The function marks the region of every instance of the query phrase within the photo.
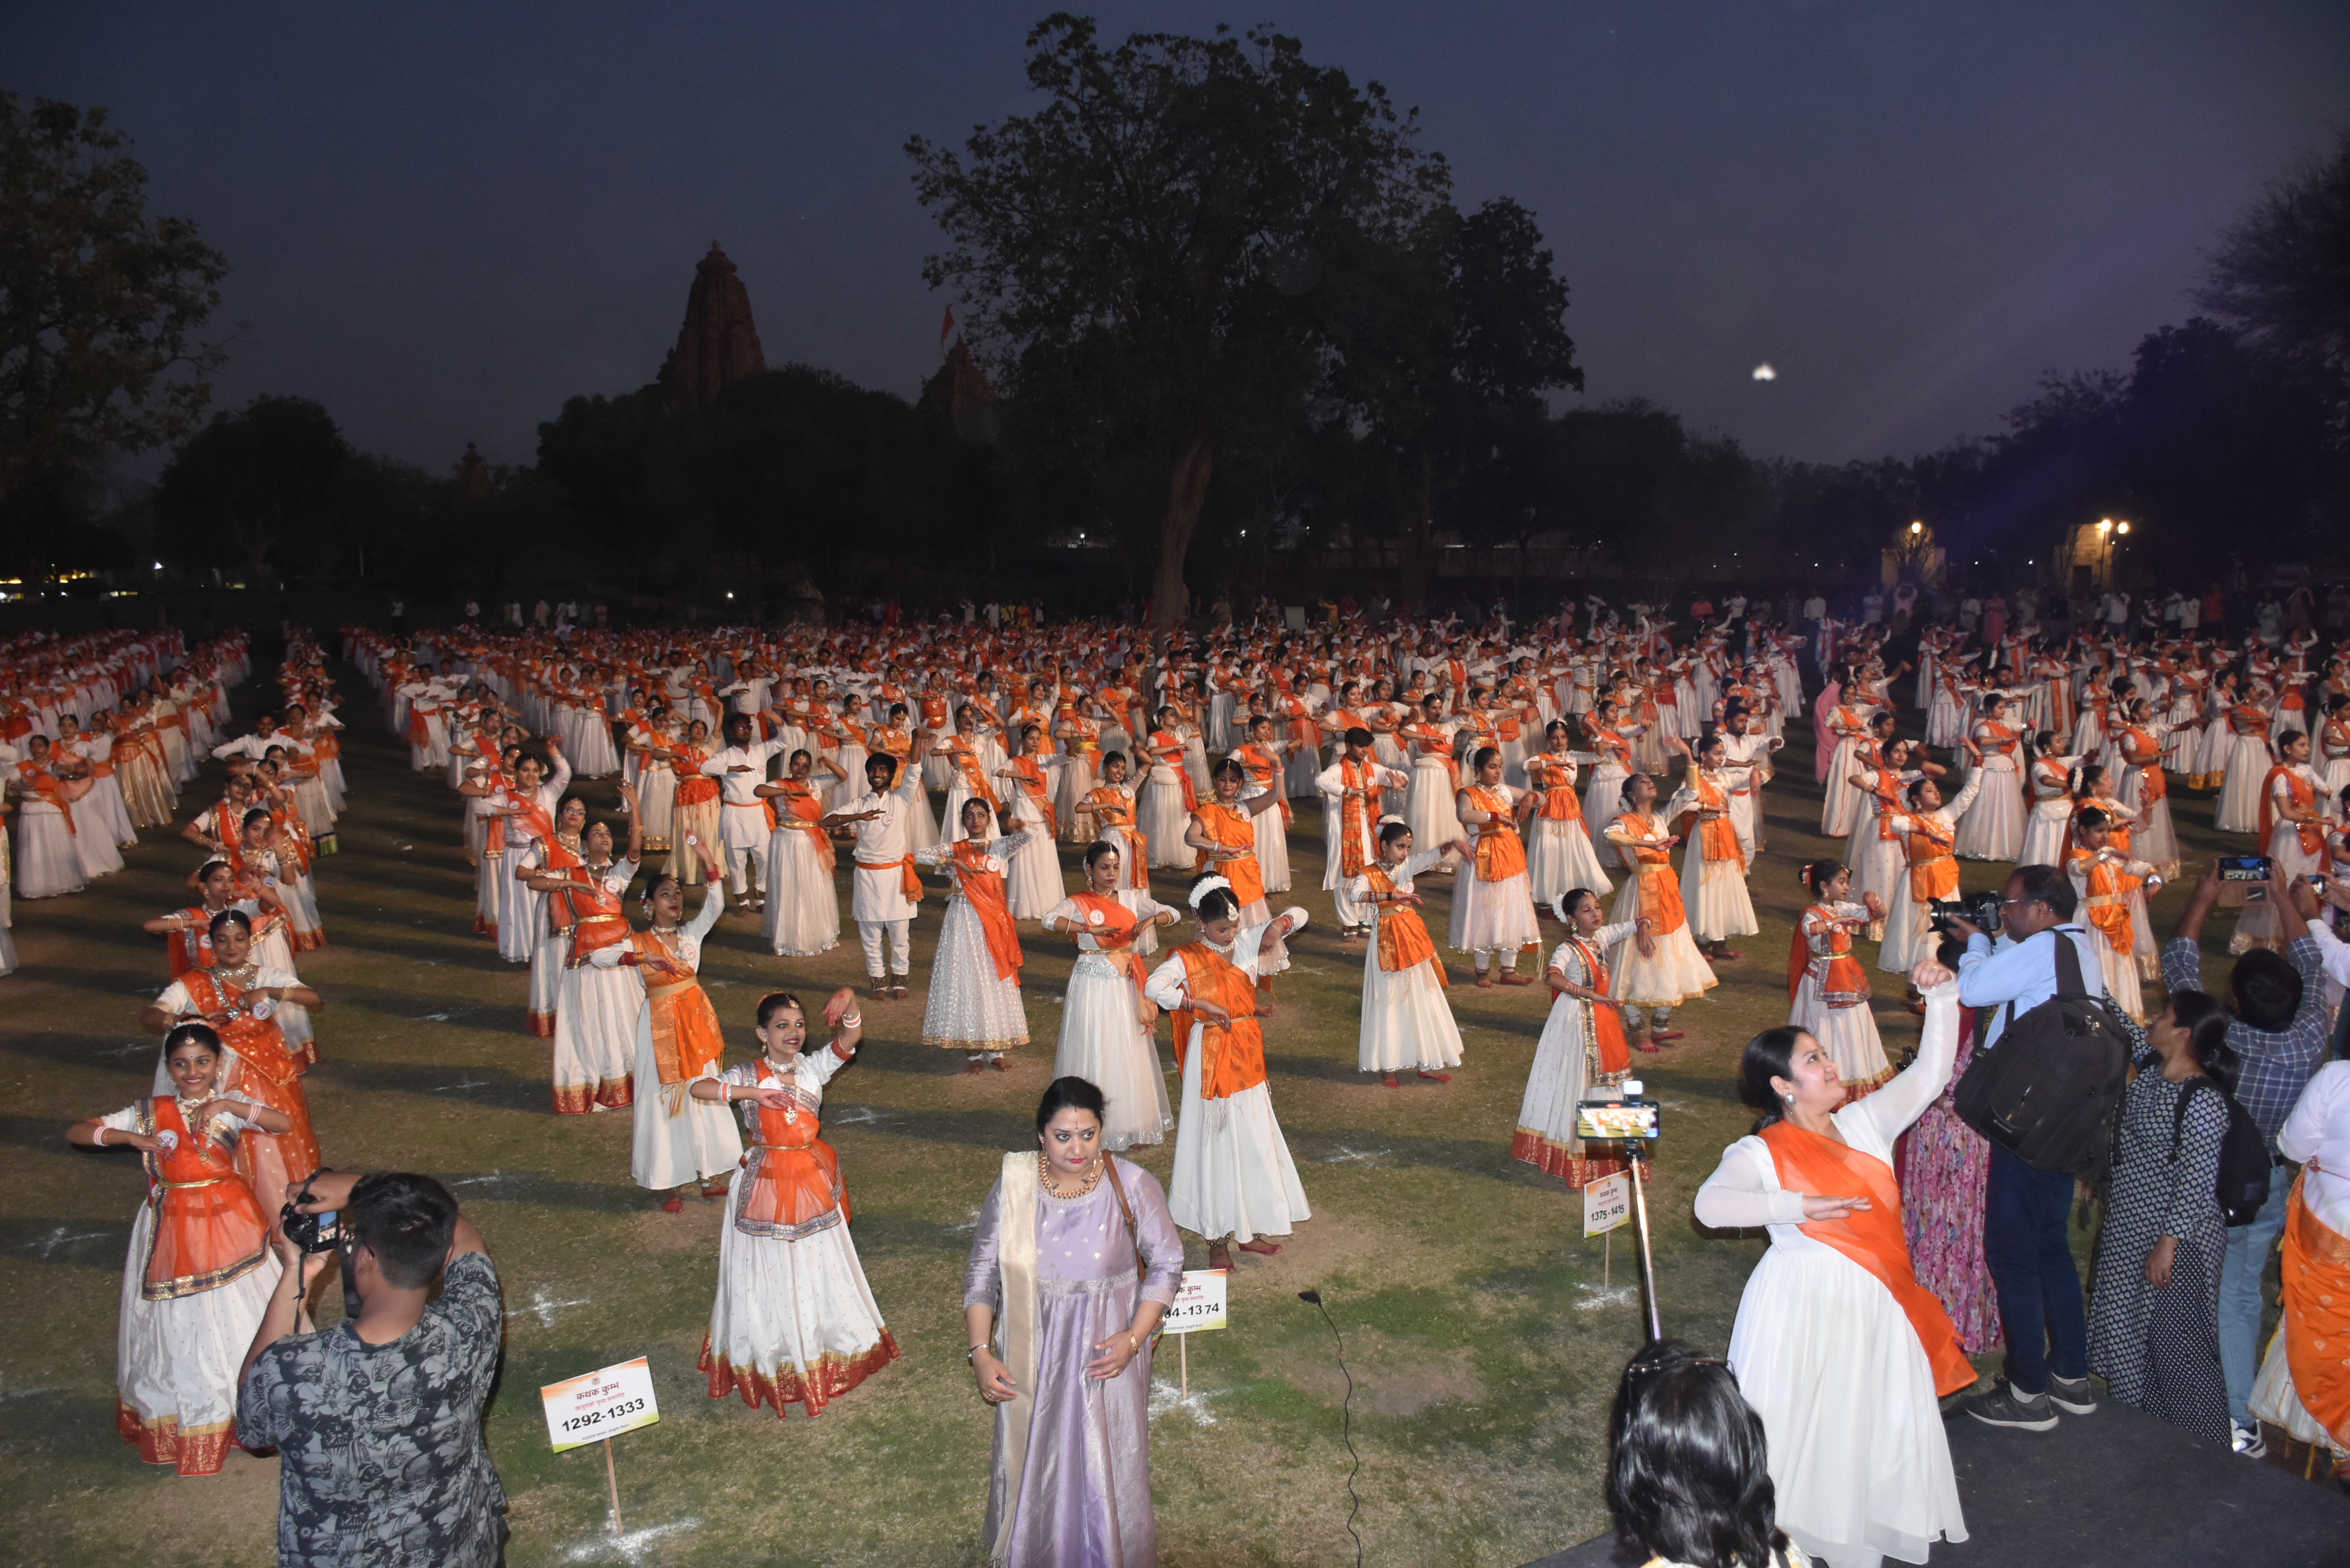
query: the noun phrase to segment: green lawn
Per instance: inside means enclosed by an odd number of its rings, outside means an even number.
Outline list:
[[[413,1168],[448,1181],[488,1238],[508,1304],[505,1371],[487,1430],[513,1503],[511,1562],[978,1563],[990,1429],[962,1359],[961,1279],[973,1217],[1003,1148],[1022,1146],[1050,1065],[1066,950],[1030,931],[1029,1046],[1008,1075],[964,1075],[961,1055],[919,1045],[921,1001],[867,1004],[868,1048],[833,1086],[826,1118],[856,1206],[855,1242],[905,1358],[810,1422],[710,1401],[694,1366],[713,1286],[718,1206],[667,1217],[628,1178],[629,1116],[557,1118],[548,1110],[548,1044],[522,1033],[525,978],[473,935],[456,802],[436,777],[412,774],[348,670],[354,712],[347,760],[354,806],[318,878],[331,945],[301,963],[328,1002],[309,1094],[328,1163],[342,1168]],[[1386,1090],[1354,1070],[1361,956],[1341,952],[1327,922],[1317,813],[1305,810],[1293,843],[1298,900],[1315,912],[1267,1031],[1274,1097],[1315,1212],[1276,1259],[1242,1258],[1228,1331],[1199,1336],[1181,1402],[1171,1342],[1158,1360],[1153,1473],[1163,1557],[1171,1565],[1351,1563],[1341,1375],[1327,1326],[1295,1293],[1317,1287],[1345,1335],[1367,1562],[1514,1565],[1603,1531],[1604,1415],[1617,1371],[1642,1337],[1630,1231],[1616,1239],[1611,1293],[1572,1194],[1505,1157],[1546,994],[1455,987],[1469,1056],[1451,1085]],[[237,1454],[222,1478],[190,1481],[142,1467],[112,1430],[115,1304],[140,1174],[131,1157],[68,1148],[64,1126],[144,1094],[154,1047],[135,1022],[167,966],[137,921],[182,903],[188,846],[157,832],[86,896],[15,908],[24,970],[3,982],[0,1282],[15,1327],[0,1348],[0,1444],[9,1472],[0,1529],[20,1563],[246,1564],[271,1562],[276,1462]],[[1739,1044],[1785,1016],[1784,964],[1798,858],[1822,852],[1806,736],[1772,796],[1771,845],[1752,882],[1764,927],[1710,999],[1683,1011],[1689,1041],[1641,1064],[1668,1112],[1653,1196],[1662,1314],[1668,1332],[1720,1349],[1760,1241],[1700,1236],[1689,1216],[1692,1189],[1750,1120],[1730,1082]],[[639,1354],[650,1356],[664,1419],[615,1444],[629,1549],[608,1541],[601,1449],[549,1453],[537,1387]],[[717,932],[705,980],[740,1050],[756,994],[785,985],[807,994],[859,978],[856,940],[808,963],[771,959],[745,919]],[[2212,851],[2208,798],[2178,794],[2191,857]],[[1880,1004],[1879,1023],[1897,1054],[1916,1036],[1909,1015]],[[919,984],[941,908],[934,891],[916,930]],[[1968,885],[1989,885],[2003,868],[1969,866]],[[1172,1146],[1140,1156],[1164,1179]],[[183,803],[211,799],[212,774]]]

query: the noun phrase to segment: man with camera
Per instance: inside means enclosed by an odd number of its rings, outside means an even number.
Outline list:
[[[1968,1415],[1989,1425],[2043,1431],[2057,1424],[2056,1409],[2086,1416],[2097,1407],[2087,1373],[2087,1332],[2083,1289],[2067,1233],[2075,1178],[2068,1171],[2038,1168],[1992,1140],[1985,1199],[1983,1252],[1992,1275],[2007,1350],[2003,1382],[1964,1403]],[[2074,920],[2078,897],[2067,874],[2050,865],[2018,867],[1994,907],[1977,907],[1973,918],[1941,913],[1937,921],[1968,941],[1959,964],[1960,1001],[1970,1008],[1994,1008],[1979,1052],[1995,1051],[2012,1021],[2058,994],[2058,942],[2074,944],[2083,990],[2093,998],[2106,995],[2102,969],[2091,932]],[[1995,948],[1985,928],[2001,932]]]
[[[236,1440],[250,1449],[277,1449],[281,1457],[280,1563],[308,1568],[487,1568],[503,1561],[505,1498],[480,1428],[503,1343],[499,1282],[478,1233],[441,1183],[414,1174],[355,1175],[320,1171],[287,1210],[279,1242],[286,1271],[246,1356],[240,1378]],[[305,1310],[307,1287],[334,1251],[341,1251],[349,1317],[329,1330],[311,1332]]]

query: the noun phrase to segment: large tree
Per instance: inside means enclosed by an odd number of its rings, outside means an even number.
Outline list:
[[[932,286],[956,290],[973,340],[1017,399],[1055,406],[1061,439],[1083,425],[1105,452],[1139,444],[1161,476],[1153,601],[1156,626],[1175,627],[1189,604],[1184,565],[1221,452],[1242,429],[1268,419],[1293,418],[1322,369],[1310,317],[1301,306],[1328,255],[1347,249],[1355,234],[1400,229],[1446,187],[1444,164],[1414,146],[1415,118],[1395,112],[1383,88],[1307,61],[1299,41],[1270,31],[1220,28],[1209,38],[1143,33],[1105,48],[1091,19],[1055,14],[1030,33],[1029,84],[1047,100],[1037,111],[975,129],[960,153],[916,136],[908,144],[917,194],[943,227],[951,247],[924,264]]]
[[[198,568],[231,567],[257,587],[292,568],[330,569],[339,565],[345,525],[353,517],[358,458],[327,410],[311,399],[263,395],[242,410],[218,415],[183,445],[160,476],[156,500],[160,551],[166,559]]]
[[[2338,420],[2350,415],[2350,131],[2344,131],[2329,154],[2272,187],[2224,235],[2197,300],[2262,350],[2313,365],[2329,385]]]
[[[224,361],[222,345],[202,337],[227,267],[221,254],[201,242],[191,219],[147,214],[147,171],[123,151],[126,139],[108,126],[106,112],[36,98],[28,110],[16,95],[0,92],[0,504],[27,482],[88,468],[111,452],[141,451],[170,442],[193,429],[211,395],[207,378]]]

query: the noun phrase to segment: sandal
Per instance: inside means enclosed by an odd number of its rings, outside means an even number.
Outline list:
[[[1449,1084],[1451,1080],[1451,1075],[1443,1072],[1417,1071],[1416,1076],[1420,1080],[1440,1084]]]
[[[660,1205],[664,1213],[682,1213],[684,1205],[681,1198],[673,1193]]]
[[[1396,1074],[1391,1072],[1383,1074],[1382,1082],[1384,1086],[1389,1088],[1401,1088],[1400,1077]]]
[[[1268,1241],[1261,1238],[1237,1243],[1240,1251],[1268,1256],[1276,1254],[1282,1251],[1280,1244]]]

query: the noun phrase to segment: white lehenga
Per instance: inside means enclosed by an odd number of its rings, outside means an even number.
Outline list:
[[[1365,959],[1358,1043],[1358,1071],[1389,1074],[1409,1068],[1429,1073],[1461,1064],[1463,1054],[1461,1036],[1449,1003],[1438,954],[1395,972],[1381,967],[1378,921],[1390,917],[1383,907],[1371,903],[1369,877],[1359,875],[1350,882],[1349,896],[1372,919]],[[1442,858],[1440,848],[1418,851],[1386,874],[1399,893],[1411,893],[1413,878]]]
[[[968,897],[957,889],[948,899],[927,987],[921,1044],[974,1053],[999,1052],[1030,1043],[1019,975],[1001,977],[979,911]],[[1026,829],[991,842],[988,867],[1000,877],[1008,870],[1005,857],[1024,846],[1032,835]],[[918,864],[937,867],[954,862],[953,846],[935,846],[914,852]]]
[[[1064,999],[1054,1066],[1054,1076],[1082,1076],[1102,1090],[1107,1105],[1102,1140],[1104,1147],[1121,1151],[1140,1144],[1159,1144],[1176,1125],[1154,1039],[1139,1022],[1137,991],[1125,971],[1097,949],[1082,929],[1075,935],[1079,950]],[[1135,911],[1139,922],[1151,920],[1167,907],[1121,894],[1120,902]],[[1084,920],[1075,900],[1065,900],[1047,914],[1047,921]]]

